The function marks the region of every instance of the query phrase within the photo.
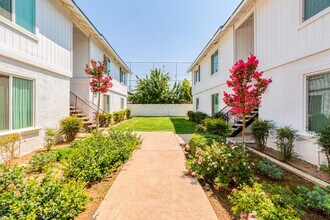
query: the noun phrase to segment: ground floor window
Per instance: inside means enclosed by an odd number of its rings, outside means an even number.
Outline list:
[[[110,112],[110,95],[104,95],[104,111],[109,112]]]
[[[308,130],[317,132],[326,125],[330,123],[330,73],[320,74],[322,75],[313,76],[308,78]]]
[[[217,93],[218,94],[213,94],[212,97],[212,114],[217,113],[219,110],[219,94]]]
[[[200,110],[199,109],[199,98],[196,98],[196,111]]]
[[[25,79],[0,75],[0,131],[4,130],[19,129],[24,128],[33,127],[34,92],[33,85],[33,81]],[[11,97],[11,102],[9,101]]]
[[[121,98],[121,109],[124,109],[125,108],[125,104],[124,106],[125,102],[125,99],[123,98]]]

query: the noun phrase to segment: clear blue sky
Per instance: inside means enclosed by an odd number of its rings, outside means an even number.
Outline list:
[[[74,0],[77,4],[89,18],[98,29],[107,39],[124,61],[193,61],[216,31],[230,16],[241,0]]]

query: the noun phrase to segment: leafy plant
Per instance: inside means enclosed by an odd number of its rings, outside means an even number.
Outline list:
[[[191,155],[193,155],[194,157],[197,148],[204,149],[208,146],[212,145],[214,141],[219,142],[224,142],[225,140],[226,139],[220,136],[205,133],[201,133],[199,134],[194,134],[190,137],[189,144],[189,148]]]
[[[16,143],[21,139],[21,138],[20,134],[11,134],[6,136],[0,137],[0,148],[1,156],[6,165],[10,165],[10,161],[16,157],[17,157],[17,151],[19,152],[20,145]]]
[[[31,158],[28,163],[28,170],[31,172],[43,172],[49,169],[53,164],[53,163],[57,161],[57,157],[56,153],[52,152],[42,152],[37,154],[32,157]]]
[[[257,120],[253,122],[251,129],[253,137],[256,142],[257,148],[261,151],[265,150],[267,142],[268,136],[269,138],[270,130],[274,127],[272,123],[272,122],[267,120],[257,119]]]
[[[187,115],[189,119],[189,120],[194,122],[195,120],[195,112],[193,111],[189,111],[188,110]]]
[[[112,114],[105,112],[99,115],[99,119],[100,127],[109,127],[110,123],[111,125],[112,118]]]
[[[205,113],[201,112],[196,112],[194,116],[194,122],[198,123],[199,124],[203,124],[205,119],[209,116]]]
[[[200,177],[204,177],[219,186],[237,185],[247,183],[251,183],[253,180],[253,174],[251,170],[251,164],[248,155],[244,149],[246,147],[244,146],[227,143],[218,142],[214,142],[211,146],[206,145],[205,149],[197,148],[195,154],[190,157],[187,162],[187,166],[190,172]]]
[[[259,170],[260,174],[265,175],[271,178],[271,179],[280,180],[282,179],[282,174],[283,176],[282,170],[275,164],[269,160],[265,158],[262,158],[258,165],[258,172]]]
[[[53,146],[55,146],[56,142],[56,137],[58,133],[56,129],[50,128],[46,128],[45,132],[45,136],[44,141],[45,139],[45,147],[47,151],[50,151]]]
[[[233,205],[232,210],[235,215],[241,217],[241,219],[298,219],[303,215],[303,211],[302,211],[298,201],[298,197],[294,194],[287,188],[275,185],[254,183],[252,186],[245,185],[241,186],[238,190],[235,189],[228,198]]]
[[[56,151],[56,160],[59,162],[63,164],[66,164],[69,159],[72,156],[74,149],[70,147],[68,148],[61,149]]]
[[[219,135],[225,137],[226,137],[230,136],[231,132],[231,128],[229,124],[225,121],[221,119],[213,119],[209,118],[204,120],[207,132],[211,133],[212,134]]]
[[[197,125],[195,132],[195,133],[199,134],[206,133],[206,128],[201,125]]]
[[[299,194],[299,195],[302,199],[304,206],[310,209],[312,209],[323,214],[330,215],[330,189],[329,185],[326,189],[323,189],[317,186],[314,186],[313,190],[309,190],[309,189],[303,186],[298,186]]]
[[[295,156],[294,147],[294,142],[299,140],[298,137],[297,133],[295,130],[288,126],[287,126],[280,128],[276,129],[276,143],[277,147],[281,153],[283,161],[285,161],[289,160]]]
[[[131,109],[130,108],[126,108],[125,110],[126,118],[129,119],[131,118]]]
[[[325,170],[330,170],[330,125],[328,125],[321,129],[319,135],[318,140],[318,144],[320,147],[322,151],[325,155],[327,160],[327,164],[322,165],[325,166]]]
[[[65,135],[65,138],[67,142],[70,142],[74,140],[81,127],[83,126],[83,122],[80,118],[72,116],[70,116],[65,118],[60,121],[60,133]]]

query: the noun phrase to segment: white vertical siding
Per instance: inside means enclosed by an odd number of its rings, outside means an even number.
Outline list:
[[[253,15],[250,17],[237,29],[235,34],[236,38],[236,60],[246,60],[246,58],[250,55],[248,54],[254,53],[254,22]]]

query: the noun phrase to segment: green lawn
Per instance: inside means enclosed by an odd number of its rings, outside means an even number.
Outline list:
[[[195,130],[197,125],[193,122],[189,121],[188,118],[184,117],[135,117],[115,127],[114,130],[129,130],[149,132],[152,131],[173,131],[174,133],[181,134],[190,134],[194,133]]]

